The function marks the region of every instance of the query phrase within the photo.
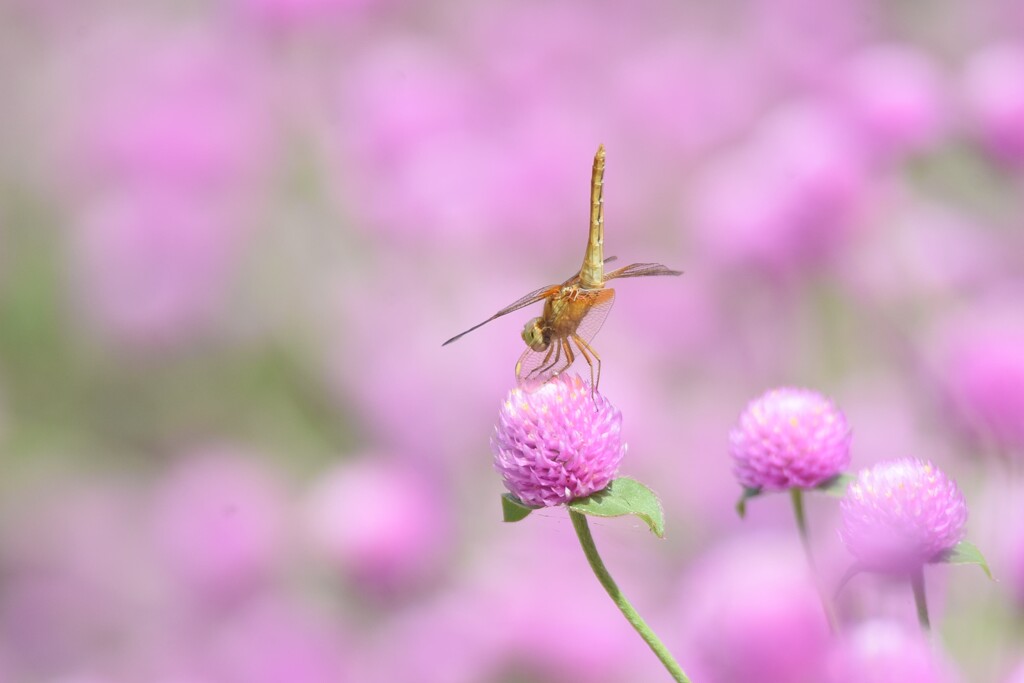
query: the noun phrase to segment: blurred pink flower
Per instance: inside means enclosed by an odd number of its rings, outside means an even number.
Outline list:
[[[733,268],[753,266],[775,276],[825,265],[846,242],[867,181],[864,152],[852,133],[828,108],[813,104],[793,104],[777,112],[765,122],[749,145],[716,161],[697,185],[693,218],[699,242],[716,259]]]
[[[967,64],[964,76],[964,97],[971,126],[981,142],[994,157],[1007,163],[1018,164],[1024,162],[1024,80],[1019,76],[1024,70],[1024,45],[1012,44],[996,44],[987,46],[972,56]]]
[[[410,36],[399,36],[370,45],[342,74],[336,96],[336,133],[343,148],[376,168],[392,173],[401,165],[406,154],[435,137],[449,135],[476,123],[480,104],[471,75],[439,46]]]
[[[601,394],[592,395],[590,386],[577,375],[560,375],[538,387],[523,386],[512,389],[502,405],[491,443],[495,466],[508,490],[528,505],[541,506],[559,505],[604,489],[613,478],[626,451],[621,435],[622,414]]]
[[[627,680],[655,680],[657,673],[647,675],[647,648],[615,610],[597,582],[578,580],[586,565],[578,547],[565,543],[565,518],[536,513],[537,519],[520,533],[511,527],[474,544],[474,552],[454,568],[458,590],[439,592],[393,611],[371,635],[368,663],[371,670],[361,679],[374,683],[413,680],[429,683],[472,683],[513,678],[534,681],[584,680],[605,683]],[[631,585],[631,597],[644,602],[644,588],[656,584],[652,580],[655,550],[648,555],[634,549],[617,554],[611,546],[608,562],[621,567]],[[402,643],[402,657],[392,657],[395,642]]]
[[[840,504],[842,519],[841,537],[848,549],[865,568],[890,573],[905,573],[917,570],[924,564],[938,560],[943,552],[951,549],[964,537],[968,511],[964,497],[955,483],[930,462],[911,459],[884,461],[860,472]]]
[[[684,619],[684,653],[680,659],[689,663],[687,671],[696,680],[714,683],[819,683],[823,677],[829,632],[815,588],[797,544],[771,536],[749,536],[734,539],[705,553],[693,567],[680,591],[678,609]]]
[[[1002,683],[1024,683],[1024,661],[1022,661],[1010,674]]]
[[[171,192],[138,191],[129,195],[120,195],[82,210],[70,236],[72,280],[80,314],[99,329],[100,335],[125,344],[160,347],[192,338],[213,321],[225,304],[243,233],[237,216],[221,205]]]
[[[372,234],[398,236],[415,244],[426,244],[440,233],[459,234],[477,230],[497,213],[488,209],[488,199],[494,192],[493,164],[488,163],[490,141],[480,136],[485,117],[478,89],[469,71],[438,45],[410,37],[398,37],[375,46],[343,72],[331,122],[337,151],[335,165],[346,211],[357,213],[356,223]]]
[[[436,571],[450,541],[451,527],[447,500],[437,486],[404,461],[366,456],[357,460],[338,464],[318,478],[307,495],[304,510],[304,522],[309,540],[315,550],[349,578],[371,589],[388,591],[423,579]]]
[[[507,590],[497,608],[507,621],[501,628],[503,651],[493,658],[491,669],[495,681],[520,676],[525,680],[554,681],[582,680],[611,683],[628,680],[658,680],[658,674],[651,671],[640,643],[614,610],[605,604],[607,598],[592,579],[588,583],[584,564],[565,568],[557,578],[542,573],[532,582],[531,576],[521,574],[506,579],[520,582],[529,581],[529,589]],[[560,605],[557,615],[545,614],[545,606]]]
[[[482,55],[471,70],[452,49],[411,36],[399,36],[375,45],[343,72],[332,112],[338,181],[345,211],[356,213],[358,226],[376,237],[401,237],[400,246],[406,249],[457,242],[460,249],[477,244],[532,252],[538,239],[549,247],[577,239],[580,233],[563,228],[574,220],[586,226],[586,187],[592,156],[601,139],[599,122],[565,91],[564,82],[544,70],[522,94],[502,79],[514,79],[501,59],[511,56],[504,24],[499,53]],[[545,87],[549,81],[557,87],[550,93]],[[503,110],[516,111],[515,116],[500,115]]]
[[[845,634],[841,644],[832,654],[829,661],[829,683],[953,683],[957,678],[941,656],[919,629],[910,629],[901,623],[892,621],[870,621],[860,625],[852,632]]]
[[[864,5],[856,0],[839,0],[825,4],[811,0],[765,0],[737,13],[741,16],[749,15],[753,21],[753,35],[741,37],[748,42],[760,61],[766,65],[764,77],[779,81],[775,86],[805,89],[809,86],[815,86],[835,78],[837,60],[862,42],[872,23],[866,20]]]
[[[282,550],[286,502],[275,473],[265,468],[253,453],[226,447],[218,447],[193,451],[168,472],[155,494],[154,530],[157,547],[172,574],[202,598],[232,598],[245,593],[270,576]]]
[[[680,152],[692,154],[704,151],[737,131],[754,116],[767,88],[762,80],[753,76],[754,66],[748,54],[738,53],[732,44],[717,43],[695,32],[681,41],[658,41],[627,53],[613,62],[611,107],[624,128],[644,137],[659,150],[665,149],[678,164]]]
[[[353,655],[341,629],[331,620],[297,603],[277,598],[269,598],[252,603],[215,631],[208,640],[211,679],[231,683],[279,683],[286,681],[309,683],[344,683],[350,679],[350,663]]]
[[[794,488],[811,488],[839,474],[849,465],[852,434],[844,416],[829,399],[812,390],[792,388],[773,389],[751,402],[740,417],[738,425],[729,433],[730,449],[735,463],[734,472],[741,485],[750,488],[778,491]]]
[[[379,273],[406,273],[401,277],[376,278],[373,294],[367,297],[366,280],[349,275],[335,289],[339,315],[332,321],[326,352],[332,386],[339,408],[352,416],[376,446],[404,458],[454,466],[453,477],[470,463],[479,463],[480,434],[466,428],[466,424],[487,423],[493,419],[493,403],[505,394],[513,374],[515,360],[525,347],[519,333],[529,313],[518,320],[509,315],[504,324],[486,328],[452,346],[441,348],[441,342],[499,307],[524,294],[501,277],[491,282],[496,288],[468,286],[458,288],[472,301],[465,306],[465,317],[458,319],[442,314],[437,302],[445,300],[445,293],[436,287],[408,287],[406,276],[426,282],[436,275],[433,266],[426,267],[421,255],[404,257],[389,253],[378,257],[375,263]],[[423,410],[435,400],[439,386],[457,386],[459,391],[448,392],[449,411]],[[422,340],[435,339],[437,344],[409,343],[410,329]]]
[[[257,63],[236,45],[204,30],[173,32],[159,25],[114,22],[91,35],[69,75],[65,154],[74,199],[68,237],[74,294],[85,318],[114,341],[145,346],[178,343],[206,328],[223,309],[234,266],[264,182],[269,175],[273,138],[268,99]]]
[[[368,665],[370,670],[358,680],[370,683],[391,683],[395,681],[416,681],[420,683],[476,683],[487,680],[486,673],[492,659],[501,649],[495,634],[500,628],[489,620],[488,596],[467,590],[463,584],[459,590],[442,592],[425,601],[421,601],[390,613],[389,617],[373,635]],[[401,643],[401,656],[394,656],[394,643]]]
[[[474,598],[480,630],[484,630],[491,641],[489,677],[479,680],[590,681],[608,683],[630,680],[656,680],[665,674],[644,644],[611,603],[599,583],[592,578],[577,543],[567,543],[568,521],[563,513],[536,512],[529,526],[504,528],[500,534],[493,534],[463,586]],[[655,544],[639,547],[627,540],[637,531],[626,524],[616,529],[614,523],[598,531],[603,556],[632,602],[654,624],[668,621],[656,586],[664,586],[664,575]]]
[[[1006,574],[1005,579],[1007,587],[1019,610],[1024,611],[1024,531],[1018,528],[1011,531],[999,529],[999,535],[1003,537],[998,539],[1004,547],[1004,551],[1007,555],[1006,560]]]
[[[991,439],[1000,447],[1024,452],[1024,325],[1014,325],[1008,320],[996,320],[967,326],[954,330],[941,363],[943,381],[952,406],[968,429],[981,437]]]
[[[79,172],[77,180],[88,188],[129,190],[152,183],[202,193],[240,190],[239,185],[266,172],[271,134],[266,95],[257,76],[260,66],[234,44],[202,31],[173,33],[159,27],[131,26],[119,28],[115,27],[95,38],[102,43],[99,56],[85,56],[78,77],[89,84],[75,83],[69,89],[76,98],[71,113],[73,168]]]
[[[838,274],[856,294],[866,296],[863,303],[870,306],[909,306],[923,297],[953,297],[962,292],[974,290],[1006,271],[1012,252],[1000,243],[1000,233],[988,218],[973,213],[946,198],[921,196],[909,186],[893,185],[891,196],[876,202],[872,210],[884,224],[884,229],[865,231],[865,239],[859,241],[856,250],[844,259]]]
[[[0,603],[0,673],[9,668],[21,674],[12,680],[49,679],[57,672],[78,669],[110,641],[132,642],[135,634],[132,618],[148,601],[150,568],[144,545],[145,529],[136,514],[143,502],[136,480],[110,476],[102,481],[80,476],[70,479],[46,477],[38,485],[13,487],[5,493],[0,540],[3,568],[3,599]]]
[[[844,112],[863,134],[865,141],[884,158],[920,151],[935,143],[944,131],[946,106],[940,72],[925,53],[906,45],[878,45],[863,49],[852,57],[840,71],[836,86],[838,101]]]
[[[242,14],[275,27],[290,27],[302,24],[314,24],[331,18],[349,13],[358,13],[381,3],[377,0],[232,0]]]
[[[565,94],[574,99],[596,94],[601,85],[598,75],[620,55],[622,44],[634,36],[635,27],[623,25],[620,20],[627,16],[636,19],[638,14],[624,5],[597,6],[581,0],[568,0],[560,3],[489,3],[478,5],[479,11],[470,15],[466,36],[473,50],[482,57],[486,67],[502,90],[508,91],[514,100],[547,99],[554,94]]]

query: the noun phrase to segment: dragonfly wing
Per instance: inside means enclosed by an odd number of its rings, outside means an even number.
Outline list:
[[[442,346],[447,345],[457,340],[463,336],[498,318],[525,307],[543,300],[559,291],[561,285],[549,285],[540,288],[530,293],[525,295],[511,304],[500,310],[489,318],[457,335],[444,342]]]
[[[520,384],[535,381],[539,383],[544,381],[567,370],[573,363],[573,358],[566,353],[561,339],[555,339],[546,351],[537,351],[528,347],[520,357],[516,365],[516,377]]]
[[[592,290],[594,301],[590,306],[577,327],[576,334],[586,342],[590,342],[597,334],[603,325],[611,309],[615,299],[615,291],[611,289]]]
[[[584,376],[591,376],[591,363],[587,360],[587,356],[595,357],[589,343],[596,335],[603,325],[614,302],[615,293],[611,288],[598,290],[579,290],[579,296],[584,296],[592,299],[575,329],[575,335],[583,340],[585,349],[571,336],[554,337],[546,351],[536,351],[529,348],[522,354],[516,367],[516,376],[521,383],[531,381],[544,381],[557,375],[565,373],[575,368]]]
[[[654,263],[635,263],[623,267],[609,273],[605,277],[606,281],[619,278],[646,277],[651,276],[679,276],[683,272],[670,269],[663,265]]]

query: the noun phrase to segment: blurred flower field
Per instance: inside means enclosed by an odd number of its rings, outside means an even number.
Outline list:
[[[16,683],[518,683],[667,681],[667,676],[591,576],[564,508],[551,506],[514,525],[501,523],[501,482],[489,445],[533,308],[495,321],[447,348],[440,343],[540,285],[562,281],[578,270],[587,235],[589,166],[598,143],[607,146],[605,254],[685,270],[683,277],[616,282],[617,304],[594,344],[604,362],[600,390],[620,412],[627,450],[618,472],[650,484],[665,507],[666,539],[655,539],[636,518],[591,520],[598,546],[623,589],[697,683],[1024,682],[1024,7],[1015,0],[913,2],[778,0],[703,2],[409,2],[405,0],[0,0],[0,681]],[[839,632],[830,633],[786,495],[758,495],[740,520],[730,435],[750,401],[777,387],[807,387],[831,399],[851,429],[849,474],[902,457],[931,461],[963,491],[967,537],[987,556],[994,582],[976,567],[938,564],[924,568],[933,632],[922,635],[907,582],[868,572],[852,578],[833,601]],[[805,511],[821,584],[833,592],[854,560],[840,537],[840,501],[809,491]]]

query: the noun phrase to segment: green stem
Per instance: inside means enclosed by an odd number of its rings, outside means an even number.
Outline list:
[[[805,514],[802,488],[790,488],[790,494],[799,535],[807,560],[829,628],[832,633],[838,633],[838,623],[829,598],[821,581],[811,548]]]
[[[680,683],[692,683],[658,637],[643,620],[630,603],[622,594],[600,557],[589,528],[586,516],[572,510],[568,511],[586,557],[593,571],[601,584],[628,621],[644,640],[676,681]]]
[[[926,632],[930,630],[930,624],[925,587],[924,582],[923,568],[918,568],[911,574],[910,579],[916,607],[918,619],[922,629]]]

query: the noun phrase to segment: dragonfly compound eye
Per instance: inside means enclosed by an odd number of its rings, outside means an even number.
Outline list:
[[[524,327],[522,334],[522,338],[529,347],[535,351],[543,351],[547,349],[550,343],[550,335],[546,333],[542,324],[542,318],[537,317],[530,320]]]

